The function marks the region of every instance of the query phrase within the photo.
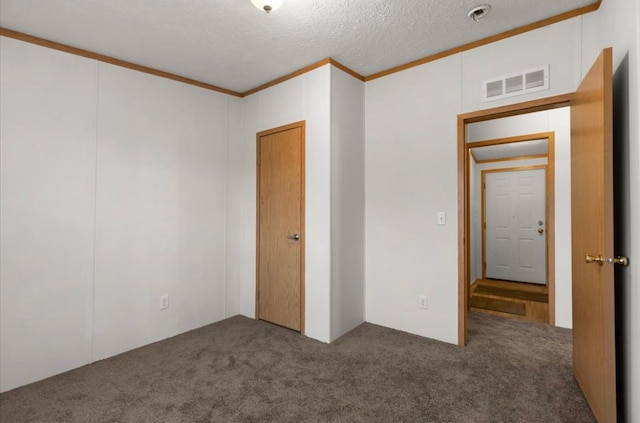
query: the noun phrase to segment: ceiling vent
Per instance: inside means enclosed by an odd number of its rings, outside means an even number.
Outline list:
[[[530,71],[523,73],[508,76],[498,79],[489,80],[482,83],[482,101],[485,102],[521,95],[533,92],[549,89],[549,65]]]

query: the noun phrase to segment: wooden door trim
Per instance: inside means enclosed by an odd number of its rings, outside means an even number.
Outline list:
[[[306,120],[296,122],[273,128],[256,133],[256,255],[255,298],[255,319],[258,320],[260,316],[259,297],[260,241],[260,165],[260,137],[267,136],[297,128],[301,128],[301,165],[300,172],[301,176],[300,209],[301,228],[300,233],[300,306],[300,333],[305,335],[305,239],[305,200],[306,196],[305,189],[305,168],[306,124]]]
[[[570,93],[541,99],[462,114],[458,115],[457,121],[458,135],[458,158],[457,163],[458,173],[458,345],[466,345],[467,339],[467,316],[469,296],[469,259],[470,219],[469,207],[470,193],[468,181],[469,175],[469,160],[470,152],[467,143],[466,124],[519,115],[569,106],[574,94]],[[555,257],[550,257],[550,264],[555,268]],[[550,300],[549,308],[551,313],[552,308]],[[549,153],[554,152],[550,148]]]

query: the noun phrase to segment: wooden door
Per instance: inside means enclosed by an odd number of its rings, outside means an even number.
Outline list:
[[[613,184],[612,161],[612,50],[606,48],[598,58],[580,85],[571,101],[571,170],[572,210],[572,278],[573,318],[573,367],[575,376],[598,422],[616,422],[616,415],[614,288],[614,276],[613,265],[606,262],[605,257],[613,257]]]
[[[257,138],[257,273],[256,317],[300,332],[304,332],[304,291],[303,287],[304,261],[304,141],[305,127],[304,121],[258,133]]]
[[[519,169],[505,169],[487,170],[482,172],[484,182],[485,262],[485,278],[542,284],[546,285],[546,234],[545,228],[546,216],[545,194],[546,178],[546,168],[537,166]]]

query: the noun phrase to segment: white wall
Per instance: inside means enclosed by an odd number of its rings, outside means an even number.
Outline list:
[[[461,55],[457,55],[365,83],[366,186],[366,321],[453,343],[457,342],[457,134],[456,115],[461,112]],[[447,212],[447,226],[436,226],[437,211]],[[418,308],[418,295],[427,295],[428,310]]]
[[[462,63],[463,111],[467,112],[571,92],[575,90],[580,80],[581,38],[581,22],[579,17],[548,26],[476,48],[462,53]],[[482,82],[488,80],[531,70],[549,64],[550,85],[549,89],[528,94],[489,102],[482,102],[481,95]]]
[[[227,126],[227,155],[226,220],[226,245],[225,254],[226,262],[225,313],[227,317],[242,314],[241,299],[242,277],[249,277],[245,270],[255,262],[255,257],[251,258],[251,254],[255,252],[255,247],[248,246],[247,225],[241,224],[249,217],[246,210],[246,204],[241,203],[243,199],[251,195],[249,189],[253,184],[255,188],[255,172],[253,178],[245,169],[255,164],[255,154],[252,163],[242,149],[245,134],[243,129],[244,119],[243,113],[244,99],[228,96],[227,101],[228,105]]]
[[[572,328],[572,289],[571,282],[572,278],[571,259],[571,175],[570,132],[570,108],[565,108],[549,110],[549,130],[555,131],[555,229],[556,249],[555,256],[556,278],[555,282],[556,296],[555,316],[556,326]]]
[[[306,120],[305,243],[305,335],[324,342],[330,342],[364,321],[364,186],[363,83],[331,66],[327,65],[242,99],[242,119],[230,121],[231,133],[242,134],[238,139],[229,138],[228,160],[227,249],[227,307],[250,317],[255,317],[256,145],[256,134],[261,131],[302,120]]]
[[[219,320],[225,316],[224,248],[225,244],[227,96],[6,38],[0,37],[1,166],[0,297],[0,390],[5,391],[117,353]],[[170,309],[159,312],[159,295],[170,294]]]
[[[228,231],[230,238],[240,236],[240,240],[229,245],[227,263],[236,263],[230,267],[228,275],[231,285],[239,286],[240,313],[250,317],[255,317],[256,156],[256,133],[272,128],[306,119],[305,257],[305,335],[326,342],[331,340],[331,143],[330,65],[322,67],[247,97],[243,101],[243,124],[237,130],[242,132],[242,139],[229,144],[229,159],[230,177],[228,214],[235,217],[229,220]]]
[[[364,83],[336,68],[331,66],[331,340],[338,338],[364,321],[365,263],[365,240],[364,151]]]
[[[639,131],[640,109],[638,104],[640,47],[639,35],[640,7],[637,0],[605,0],[598,11],[583,17],[582,72],[586,73],[601,50],[606,47],[613,47],[614,97],[614,145],[616,190],[614,190],[615,240],[616,254],[627,255],[631,261],[626,269],[616,268],[616,304],[617,310],[616,323],[617,329],[618,389],[622,396],[619,413],[622,421],[631,422],[640,421],[640,374],[640,283],[640,263],[638,259],[640,251],[640,159]]]
[[[467,138],[468,142],[545,132],[554,132],[555,136],[555,173],[554,178],[555,200],[555,237],[556,241],[555,258],[556,303],[555,307],[556,325],[567,328],[572,328],[571,282],[572,278],[571,263],[571,180],[570,157],[570,109],[566,107],[551,110],[470,124],[468,128]],[[480,277],[482,273],[480,265],[481,245],[480,218],[480,174],[480,170],[486,169],[488,164],[476,165],[474,189],[477,194],[475,212],[472,216],[472,262],[475,266],[470,274]],[[518,161],[518,166],[540,163],[535,161]]]
[[[520,135],[525,135],[549,131],[549,111],[538,112],[525,114],[479,122],[467,125],[467,142],[475,142],[493,139],[510,137]]]
[[[91,309],[93,264],[93,244],[96,108],[96,63],[73,56],[0,37],[0,259],[0,392],[88,363],[91,355]]]
[[[468,158],[469,168],[469,185],[470,189],[469,194],[470,220],[470,236],[469,279],[468,283],[471,285],[478,279],[482,278],[482,265],[481,254],[477,254],[479,249],[481,253],[481,235],[477,236],[480,232],[481,210],[481,192],[480,188],[481,180],[481,174],[478,169],[479,164],[474,159],[470,153]]]
[[[450,342],[457,342],[457,189],[456,114],[575,91],[580,79],[581,19],[575,18],[484,46],[366,83],[365,87],[367,255],[366,317],[367,321]],[[546,64],[550,65],[550,89],[521,96],[485,103],[481,101],[481,81],[535,68]],[[448,211],[447,227],[435,227],[436,210]],[[425,312],[417,308],[417,296],[423,293],[430,298],[429,310]],[[431,327],[429,322],[445,322]]]
[[[95,297],[94,306],[94,359],[100,359],[156,341],[224,318],[225,285],[226,105],[225,96],[195,87],[106,64],[100,63],[98,91],[98,146],[97,165]],[[159,311],[159,297],[166,294],[170,297],[170,309]]]

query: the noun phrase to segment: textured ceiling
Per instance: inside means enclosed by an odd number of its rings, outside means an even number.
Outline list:
[[[366,76],[452,48],[597,2],[597,0],[478,0],[285,0],[280,8],[268,15],[257,9],[248,0],[0,0],[0,26],[10,29],[193,79],[228,89],[243,92],[330,56],[360,74]],[[466,13],[471,7],[487,2],[492,6],[491,13],[476,23],[467,18]]]

